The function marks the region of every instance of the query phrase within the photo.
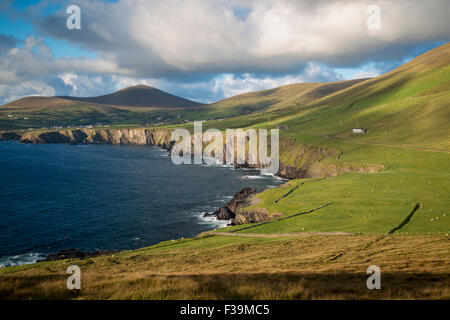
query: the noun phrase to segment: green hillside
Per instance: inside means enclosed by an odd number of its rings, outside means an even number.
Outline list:
[[[274,118],[276,112],[270,109],[260,117],[264,120],[254,127],[281,126],[287,128],[280,133],[281,137],[295,139],[296,143],[338,149],[343,153],[338,159],[331,157],[321,161],[325,167],[383,165],[385,169],[377,173],[353,173],[325,179],[293,180],[286,187],[267,190],[258,197],[264,201],[249,209],[262,208],[273,214],[287,215],[309,210],[330,201],[334,204],[314,213],[241,231],[245,233],[277,233],[331,231],[340,231],[370,233],[387,233],[401,223],[418,203],[420,207],[409,223],[395,233],[411,234],[450,233],[450,166],[450,45],[448,44],[429,52],[382,76],[362,82],[300,106],[291,106],[291,110]],[[275,205],[275,200],[300,183],[305,183]],[[291,148],[281,148],[281,160],[287,159],[293,152]],[[352,128],[363,127],[369,131],[365,134],[351,134]],[[245,118],[233,119],[237,126],[249,123]],[[299,164],[298,159],[293,159],[291,165]]]
[[[352,141],[386,144],[409,145],[413,147],[434,148],[446,150],[450,148],[450,69],[450,44],[446,44],[417,57],[408,63],[388,73],[372,79],[341,83],[341,90],[322,90],[334,84],[298,84],[270,90],[267,96],[265,91],[247,95],[253,98],[251,105],[264,105],[264,109],[253,112],[251,118],[247,116],[236,117],[220,124],[220,126],[244,126],[258,123],[260,127],[283,125],[289,128],[282,135],[294,137],[300,133],[312,133],[348,139]],[[238,96],[209,107],[235,108]],[[351,130],[356,127],[362,127],[368,129],[368,135],[351,135]],[[270,105],[267,100],[273,101]]]
[[[330,83],[300,83],[288,85],[282,87],[261,91],[242,94],[205,106],[204,111],[205,118],[226,117],[250,114],[260,111],[264,111],[296,107],[303,105],[338,91],[365,80],[366,79],[359,79]]]
[[[239,299],[360,298],[432,298],[449,299],[450,225],[450,44],[445,44],[418,57],[398,68],[376,78],[341,82],[332,84],[298,84],[238,96],[196,109],[182,110],[178,119],[164,124],[165,128],[187,127],[183,120],[215,119],[204,122],[204,128],[280,128],[281,143],[280,158],[283,165],[311,170],[313,176],[290,180],[280,187],[266,190],[258,195],[244,211],[262,211],[275,218],[270,222],[233,226],[203,234],[196,238],[165,242],[149,248],[91,259],[49,262],[0,270],[0,298],[37,298],[188,299],[195,298],[212,299],[235,298]],[[65,269],[70,263],[78,264],[83,270],[85,286],[77,297],[65,290]],[[365,269],[372,264],[380,266],[383,273],[383,290],[368,290],[365,286]],[[366,134],[352,134],[352,128],[366,128]],[[321,153],[327,157],[317,158],[318,150],[334,150]]]

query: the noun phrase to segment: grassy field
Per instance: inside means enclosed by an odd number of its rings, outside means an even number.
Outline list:
[[[253,228],[246,231],[259,233],[294,232],[337,231],[368,233],[387,233],[402,222],[418,202],[420,207],[408,224],[395,233],[414,234],[450,234],[450,178],[449,165],[450,155],[436,152],[420,151],[396,148],[353,145],[354,151],[344,152],[339,161],[380,163],[386,166],[385,170],[375,173],[353,173],[331,178],[303,179],[293,180],[282,187],[267,190],[257,196],[263,200],[251,208],[258,207],[266,208],[272,214],[279,213],[286,215],[309,210],[329,202],[333,204],[316,212]],[[273,202],[302,182],[302,184],[286,197],[276,203]]]
[[[5,299],[358,299],[401,298],[406,299],[429,298],[450,299],[449,254],[450,244],[446,236],[360,236],[317,236],[262,238],[251,238],[214,236],[164,243],[148,248],[90,259],[54,262],[0,269],[0,298]],[[77,264],[82,270],[82,287],[78,293],[66,289],[67,266]],[[366,286],[366,268],[374,263],[382,269],[382,290],[368,290]]]
[[[331,84],[299,84],[238,96],[197,109],[148,112],[150,118],[157,112],[182,120],[169,121],[165,128],[187,127],[182,121],[205,119],[204,128],[279,128],[282,140],[294,142],[281,145],[281,159],[284,164],[299,167],[307,163],[297,148],[312,147],[336,151],[333,155],[315,162],[316,170],[337,174],[292,180],[278,188],[269,189],[257,195],[260,201],[244,210],[265,210],[276,217],[285,217],[316,208],[327,203],[331,204],[314,212],[260,225],[234,226],[219,230],[236,235],[215,235],[164,243],[145,249],[96,258],[71,261],[60,261],[0,269],[0,298],[32,298],[191,299],[234,299],[273,298],[277,299],[320,298],[338,299],[405,298],[450,298],[450,103],[450,43],[425,54],[394,70],[377,78]],[[79,264],[83,273],[83,288],[77,295],[65,288],[66,269],[69,264]],[[382,290],[370,291],[365,286],[365,269],[372,264],[380,266],[382,273]],[[135,111],[119,109],[124,117],[115,119],[124,126],[133,126]],[[286,233],[349,232],[353,235],[308,235],[289,237]],[[355,127],[367,128],[367,134],[350,134]],[[355,172],[365,168],[378,168],[369,172]],[[0,118],[0,126],[11,120]],[[342,168],[352,168],[344,175]],[[42,113],[43,120],[51,116]]]

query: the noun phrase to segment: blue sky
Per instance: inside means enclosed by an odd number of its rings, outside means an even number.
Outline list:
[[[144,83],[199,102],[213,102],[239,93],[270,88],[296,82],[323,82],[375,76],[386,72],[424,52],[448,41],[450,36],[450,24],[446,16],[450,8],[449,1],[441,0],[419,2],[407,0],[388,1],[343,1],[234,0],[136,1],[129,0],[107,1],[59,1],[55,0],[7,1],[0,3],[0,103],[5,103],[29,95],[62,95],[91,96],[109,93],[126,86]],[[78,5],[81,11],[81,30],[69,30],[66,26],[67,15],[66,8],[72,4]],[[380,10],[380,17],[375,17],[367,13],[367,6],[376,4]],[[379,28],[369,29],[368,19],[379,18]]]

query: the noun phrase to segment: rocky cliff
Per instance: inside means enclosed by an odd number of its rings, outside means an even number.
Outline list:
[[[146,128],[124,129],[107,128],[48,131],[8,132],[0,133],[0,140],[12,140],[27,143],[43,144],[48,143],[89,144],[147,145],[156,146],[171,150],[174,144],[171,140],[172,131],[167,129],[152,129]],[[297,142],[293,139],[280,138],[280,161],[277,175],[287,179],[294,179],[324,177],[330,177],[353,172],[376,172],[385,168],[380,165],[363,165],[356,163],[347,163],[339,160],[342,152],[331,148],[308,146]],[[266,212],[259,210],[246,211],[241,209],[247,207],[248,199],[256,193],[248,188],[237,193],[233,199],[211,215],[224,220],[232,220],[232,224],[241,224],[264,221],[272,218]],[[256,165],[249,165],[247,153],[246,162],[235,167],[260,167]],[[225,159],[227,145],[225,141],[223,154]],[[327,159],[335,158],[339,161],[321,161]]]
[[[48,131],[44,132],[34,131],[26,132],[22,134],[18,133],[0,133],[0,140],[15,140],[24,143],[44,144],[49,143],[85,144],[112,144],[135,145],[149,145],[162,147],[168,149],[172,147],[171,138],[171,131],[160,129],[150,129],[141,128],[137,129],[78,129],[68,130]]]
[[[168,129],[160,129],[138,128],[133,129],[99,128],[92,129],[86,128],[80,129],[49,131],[0,132],[0,140],[12,140],[24,143],[44,144],[49,143],[86,144],[110,144],[133,145],[147,145],[156,146],[171,150],[175,142],[171,142],[171,135],[172,131]],[[347,163],[339,161],[333,163],[321,161],[327,158],[339,158],[343,152],[335,149],[322,147],[307,146],[292,139],[280,138],[280,158],[279,169],[277,175],[283,178],[292,179],[323,177],[331,177],[352,172],[376,172],[382,170],[384,167],[380,165],[369,165],[363,166],[357,163]],[[245,164],[236,165],[236,167],[249,167],[260,168],[260,165],[248,165],[248,153],[247,152]],[[227,143],[224,138],[223,162],[225,162]]]
[[[231,200],[225,203],[222,207],[215,211],[211,213],[205,213],[203,217],[214,216],[219,220],[233,220],[242,208],[248,205],[248,201],[251,195],[253,195],[257,192],[252,188],[247,187],[236,193]]]

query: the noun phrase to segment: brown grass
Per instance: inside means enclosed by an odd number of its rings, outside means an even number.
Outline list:
[[[5,299],[221,299],[419,299],[450,299],[450,275],[449,241],[447,236],[364,236],[342,236],[311,236],[269,239],[213,236],[152,247],[146,249],[90,259],[51,262],[0,270],[0,298]],[[73,263],[79,265],[82,271],[82,289],[77,293],[66,289],[66,268]],[[368,290],[366,286],[366,268],[372,264],[379,265],[382,273],[382,290]]]

